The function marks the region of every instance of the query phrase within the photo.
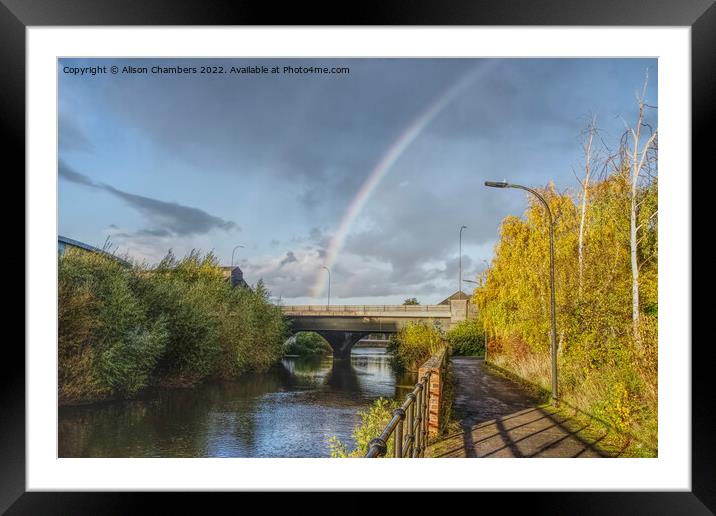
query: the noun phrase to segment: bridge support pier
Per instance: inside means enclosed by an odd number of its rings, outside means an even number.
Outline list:
[[[333,354],[334,358],[349,358],[353,346],[362,338],[371,333],[369,332],[356,332],[332,330],[322,330],[317,332],[329,343],[333,350]]]

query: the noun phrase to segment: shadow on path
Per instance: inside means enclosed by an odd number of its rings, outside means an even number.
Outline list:
[[[483,359],[468,357],[453,357],[452,364],[456,380],[454,407],[455,416],[461,420],[461,431],[445,438],[429,447],[428,453],[433,457],[606,457],[613,456],[598,447],[597,443],[606,436],[606,431],[594,440],[586,440],[579,434],[587,427],[570,418],[554,413],[550,409],[538,406],[539,401],[512,382],[485,369]]]

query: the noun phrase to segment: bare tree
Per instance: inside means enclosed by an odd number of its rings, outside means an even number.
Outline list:
[[[636,127],[629,128],[628,132],[632,138],[632,148],[629,156],[630,172],[630,247],[632,282],[632,321],[634,338],[637,344],[641,343],[639,328],[639,319],[640,313],[639,295],[638,232],[637,222],[638,212],[638,189],[640,178],[644,169],[648,154],[655,144],[658,129],[653,129],[645,123],[645,109],[652,106],[646,104],[645,100],[648,81],[648,72],[647,72],[642,92],[638,98],[639,112]],[[650,134],[644,145],[640,148],[643,129],[649,130]]]
[[[585,172],[584,179],[579,181],[582,187],[581,213],[578,242],[578,293],[581,299],[583,287],[584,249],[584,233],[587,210],[589,188],[589,184],[592,172],[592,164],[593,142],[596,131],[596,117],[593,117],[590,122],[587,128],[583,147],[585,158]]]

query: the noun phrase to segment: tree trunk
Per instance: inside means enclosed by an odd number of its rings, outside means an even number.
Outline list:
[[[631,130],[634,140],[634,147],[632,155],[630,225],[630,246],[632,281],[632,327],[635,343],[640,346],[641,342],[639,325],[640,321],[638,253],[637,216],[637,198],[639,178],[649,149],[657,135],[656,128],[644,145],[643,149],[639,152],[639,144],[644,117],[645,106],[644,99],[646,88],[646,82],[639,105],[639,116],[636,130]]]
[[[637,230],[636,189],[637,183],[635,179],[632,181],[631,200],[630,227],[630,248],[631,260],[632,282],[632,320],[634,339],[637,344],[641,343],[639,332],[639,274],[637,256]],[[636,170],[633,173],[638,174]]]
[[[595,123],[593,119],[589,129],[589,138],[585,154],[586,161],[585,168],[585,177],[582,185],[583,191],[581,207],[581,216],[579,229],[578,248],[578,293],[581,300],[583,285],[583,278],[584,256],[583,248],[584,244],[584,232],[587,209],[589,184],[591,172],[591,157],[593,137],[595,129]]]
[[[637,345],[641,343],[639,332],[639,276],[637,254],[637,187],[640,170],[638,147],[643,119],[644,106],[642,97],[639,108],[639,114],[636,131],[632,130],[634,141],[634,146],[632,160],[630,214],[630,248],[632,280],[632,328],[634,340]],[[645,155],[646,149],[643,150]]]

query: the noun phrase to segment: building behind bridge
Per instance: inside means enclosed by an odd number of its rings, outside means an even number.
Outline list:
[[[475,319],[477,315],[477,309],[475,305],[471,300],[472,297],[460,290],[454,293],[439,303],[439,305],[447,305],[451,306],[451,311],[456,319],[460,320],[465,319]]]
[[[248,283],[244,280],[243,271],[237,266],[220,266],[225,279],[230,280],[232,287],[236,287],[239,286],[243,288],[249,288]]]

